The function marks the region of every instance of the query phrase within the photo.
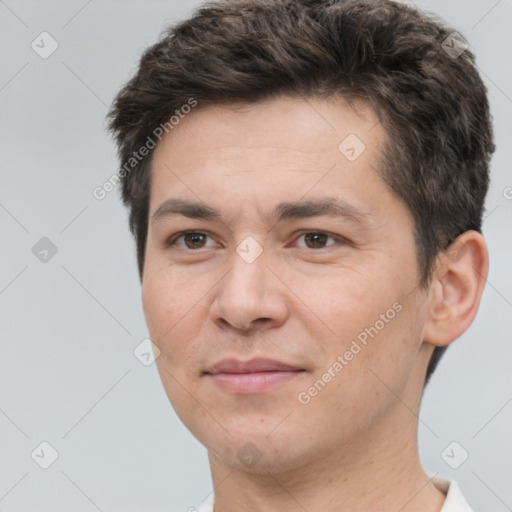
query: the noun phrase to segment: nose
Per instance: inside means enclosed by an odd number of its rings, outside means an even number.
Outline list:
[[[288,303],[286,299],[286,288],[276,276],[276,268],[268,269],[273,265],[264,250],[256,260],[249,262],[234,251],[230,261],[230,268],[216,288],[216,294],[211,306],[211,316],[215,324],[224,329],[229,328],[246,333],[258,329],[266,329],[280,326],[285,322],[289,314]]]

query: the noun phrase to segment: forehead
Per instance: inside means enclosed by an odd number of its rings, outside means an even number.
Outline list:
[[[385,186],[374,170],[380,165],[380,152],[386,137],[375,111],[362,102],[349,105],[343,100],[334,98],[327,100],[280,97],[268,101],[252,104],[240,103],[199,107],[183,118],[162,140],[155,149],[152,162],[151,214],[172,193],[195,199],[206,197],[213,198],[230,195],[232,200],[241,195],[257,204],[267,200],[276,204],[284,200],[293,201],[305,194],[312,196],[335,190],[342,194],[347,193],[357,204],[363,197],[355,191],[364,192],[370,202],[377,198],[380,188]]]
[[[294,150],[300,153],[314,155],[318,158],[325,149],[339,151],[338,144],[350,134],[358,136],[361,140],[374,145],[385,137],[376,112],[367,104],[361,101],[348,102],[342,98],[334,97],[327,99],[280,96],[275,98],[256,103],[233,102],[225,105],[212,105],[196,107],[191,113],[181,118],[176,126],[168,133],[157,147],[156,152],[164,146],[181,146],[180,157],[188,156],[194,159],[213,149],[219,152],[232,150],[242,146],[246,149],[268,147],[278,147],[283,150]],[[189,152],[191,146],[195,149],[194,153]]]

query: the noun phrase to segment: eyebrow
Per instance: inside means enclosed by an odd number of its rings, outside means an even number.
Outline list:
[[[328,197],[317,200],[288,202],[282,202],[278,204],[271,216],[271,222],[278,222],[284,220],[302,219],[320,216],[327,216],[346,219],[357,224],[367,225],[372,217],[370,213],[354,206],[339,197]],[[179,215],[193,219],[224,222],[219,211],[203,203],[176,198],[170,198],[163,202],[153,214],[151,219],[151,223],[167,218]]]

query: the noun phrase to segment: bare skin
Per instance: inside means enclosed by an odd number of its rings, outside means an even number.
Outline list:
[[[215,491],[215,512],[246,511],[364,511],[439,512],[446,497],[432,484],[419,461],[417,441],[418,417],[426,368],[434,347],[450,344],[469,327],[477,311],[488,270],[487,248],[482,235],[470,230],[456,240],[461,257],[439,255],[433,280],[427,290],[419,286],[420,270],[417,263],[412,218],[405,204],[396,198],[376,172],[386,135],[374,112],[363,104],[350,107],[341,101],[281,97],[264,103],[196,108],[157,145],[153,156],[149,227],[142,291],[143,306],[151,338],[161,351],[156,363],[167,395],[184,424],[208,450]],[[277,360],[296,369],[284,378],[260,390],[222,386],[211,373],[212,365],[227,358],[245,362],[258,358]],[[280,202],[312,202],[326,199],[343,200],[342,216],[320,215],[272,217]],[[192,201],[216,210],[220,218],[192,218],[160,208],[170,198]],[[367,332],[366,344],[352,345]],[[186,229],[196,234],[179,236]],[[340,146],[349,134],[356,135]]]

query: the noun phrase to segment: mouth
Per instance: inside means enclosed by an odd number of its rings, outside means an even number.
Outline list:
[[[303,374],[306,370],[302,368],[271,359],[255,359],[245,362],[232,359],[225,359],[211,366],[203,375],[208,378],[220,388],[225,391],[237,394],[250,394],[263,392],[290,381]]]

